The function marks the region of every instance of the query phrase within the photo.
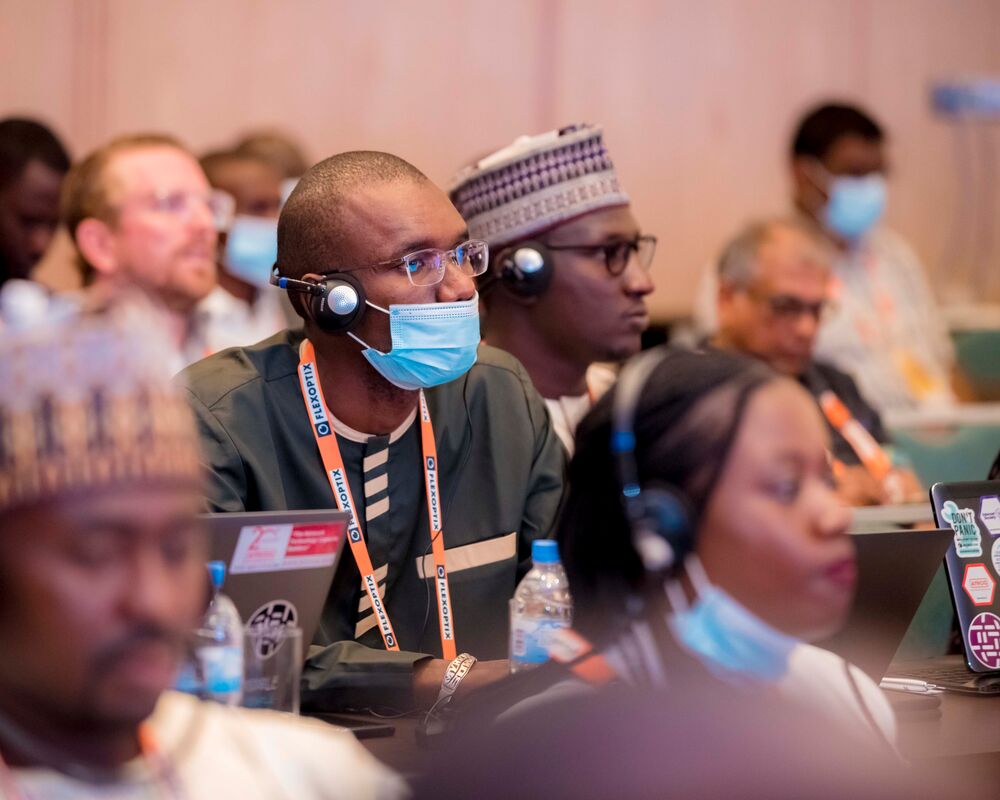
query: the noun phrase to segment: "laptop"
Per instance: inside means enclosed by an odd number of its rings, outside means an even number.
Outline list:
[[[313,640],[346,538],[347,513],[335,510],[310,510],[209,514],[202,515],[210,536],[211,559],[225,562],[227,569],[223,592],[232,599],[245,625],[251,627],[270,625],[297,626],[301,628],[305,647]]]
[[[827,640],[816,644],[839,655],[863,670],[877,683],[881,680],[893,658],[951,542],[951,531],[930,529],[855,533],[851,536],[857,548],[858,568],[858,585],[854,603],[845,625],[839,633]]]
[[[933,513],[926,502],[858,507],[853,509],[851,532],[856,533],[882,532],[895,528],[909,528],[915,525],[933,522]]]
[[[1000,694],[1000,532],[1000,481],[976,481],[972,482],[936,483],[931,487],[930,494],[937,524],[951,528],[952,540],[944,559],[949,587],[961,634],[965,659],[945,658],[896,666],[894,670],[942,689],[975,694]]]

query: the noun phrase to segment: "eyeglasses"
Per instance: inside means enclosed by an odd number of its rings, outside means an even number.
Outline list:
[[[640,266],[644,271],[650,268],[656,250],[657,238],[651,235],[639,235],[633,239],[598,245],[577,245],[573,244],[557,245],[545,244],[548,249],[554,251],[577,251],[593,257],[598,257],[602,259],[607,270],[612,276],[619,276],[624,272],[634,252]]]
[[[413,286],[429,286],[438,284],[443,280],[447,266],[452,265],[458,268],[462,274],[472,277],[482,275],[487,269],[489,257],[489,250],[487,242],[480,240],[467,240],[449,251],[432,248],[418,250],[390,260],[351,269],[336,270],[342,272],[350,272],[387,266],[402,269]]]
[[[147,194],[132,198],[117,205],[118,210],[131,206],[136,206],[146,211],[161,215],[187,219],[198,210],[208,210],[212,217],[216,230],[226,230],[231,224],[235,209],[235,200],[229,193],[219,190],[213,190],[208,193],[202,193],[183,190],[170,191],[164,190],[157,190]]]
[[[828,299],[810,303],[791,295],[780,294],[772,295],[760,295],[751,293],[752,297],[757,301],[766,303],[771,313],[777,318],[783,320],[796,320],[807,314],[818,322],[827,318],[834,308],[834,304]]]

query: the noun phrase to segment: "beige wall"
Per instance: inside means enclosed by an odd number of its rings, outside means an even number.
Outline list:
[[[426,0],[410,3],[375,0],[0,0],[1,113],[30,112],[53,122],[78,155],[115,133],[142,128],[174,131],[198,150],[224,144],[245,128],[278,124],[296,133],[316,159],[347,148],[375,148],[396,151],[444,183],[461,163],[518,135],[581,120],[600,121],[640,218],[661,240],[654,307],[659,315],[682,313],[690,304],[697,273],[734,227],[756,214],[785,209],[784,153],[792,124],[804,106],[827,96],[855,99],[873,108],[892,134],[893,185],[889,221],[910,238],[929,265],[945,276],[940,267],[958,197],[956,164],[955,131],[928,112],[928,81],[942,75],[1000,74],[1000,3],[996,0],[659,0]],[[965,134],[982,153],[1000,148],[999,126]],[[981,251],[1000,218],[995,205],[990,227],[980,232]],[[1000,277],[1000,243],[992,250],[992,274]],[[965,269],[971,250],[957,258]]]

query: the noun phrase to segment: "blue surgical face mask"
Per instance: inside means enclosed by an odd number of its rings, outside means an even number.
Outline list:
[[[451,303],[405,304],[390,305],[387,310],[368,302],[370,306],[390,316],[391,351],[386,353],[376,350],[352,333],[347,334],[366,347],[363,354],[370,364],[389,382],[403,389],[412,390],[434,386],[452,381],[467,372],[475,362],[480,338],[478,299],[478,293],[471,300]]]
[[[778,631],[757,617],[717,586],[707,585],[702,588],[695,603],[671,616],[671,625],[678,640],[700,660],[712,673],[725,680],[747,679],[768,682],[779,680],[786,672],[791,651],[798,644],[797,640]]]
[[[880,219],[884,211],[886,203],[887,189],[885,178],[881,174],[873,173],[861,177],[849,176],[837,176],[830,179],[827,190],[828,200],[823,210],[823,223],[828,230],[846,240],[852,242],[857,241],[870,231]]]
[[[254,286],[265,287],[269,285],[271,271],[277,258],[277,223],[276,219],[243,215],[236,215],[228,230],[223,261],[223,265],[230,274]]]

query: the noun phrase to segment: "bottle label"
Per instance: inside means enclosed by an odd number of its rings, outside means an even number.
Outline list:
[[[549,617],[539,617],[527,615],[515,615],[511,622],[511,659],[524,664],[541,664],[549,660],[549,638],[554,631],[568,627],[568,623],[561,620],[553,619]]]
[[[181,668],[174,686],[174,690],[194,695],[198,695],[202,690],[202,684],[200,680],[194,664],[190,661],[186,661]]]
[[[199,656],[203,671],[205,691],[210,695],[228,694],[240,691],[243,677],[243,651],[239,646],[231,645],[229,646],[212,646],[204,647],[199,650]]]

